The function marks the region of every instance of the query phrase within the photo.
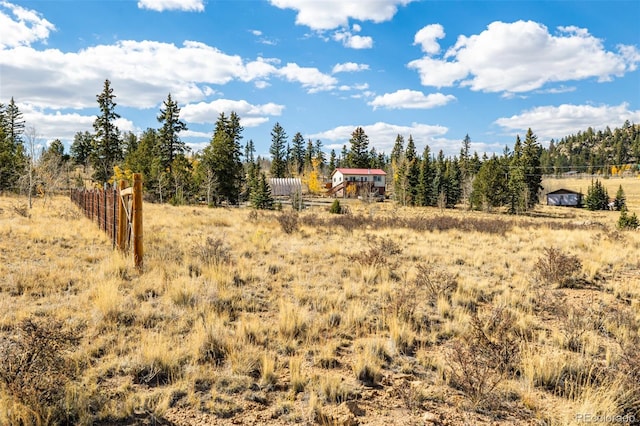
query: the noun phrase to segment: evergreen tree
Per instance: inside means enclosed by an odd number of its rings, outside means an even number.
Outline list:
[[[445,162],[444,187],[445,201],[445,207],[452,208],[460,201],[461,191],[460,183],[461,173],[459,168],[457,159],[446,159]]]
[[[0,103],[0,192],[7,190],[16,190],[19,178],[23,175],[27,165],[27,159],[24,146],[22,139],[25,123],[22,115],[15,103],[13,97],[6,108]]]
[[[252,206],[257,209],[273,209],[274,204],[274,200],[271,193],[271,190],[266,180],[265,172],[261,172],[259,177],[257,185],[255,190],[252,194],[251,201]]]
[[[242,129],[239,123],[239,118],[233,111],[228,119],[223,112],[219,116],[216,123],[213,137],[210,145],[206,147],[203,154],[202,165],[208,173],[216,203],[225,201],[229,204],[238,204],[244,178],[244,169],[241,159],[242,154],[240,142]]]
[[[351,167],[348,162],[348,158],[349,154],[346,145],[343,145],[341,152],[339,164],[339,167],[344,168]]]
[[[170,173],[175,158],[180,155],[185,153],[187,149],[185,143],[180,140],[179,135],[181,131],[187,130],[186,124],[179,119],[180,110],[177,101],[173,101],[170,92],[167,98],[163,103],[163,108],[160,109],[160,113],[157,117],[158,122],[163,123],[158,133],[159,139],[159,150],[163,167],[169,169]]]
[[[434,166],[433,193],[436,198],[437,203],[440,207],[444,207],[444,205],[440,205],[441,203],[446,204],[446,194],[445,187],[446,183],[445,178],[446,167],[444,154],[441,149],[438,153]]]
[[[287,135],[286,135],[285,131],[279,123],[276,123],[271,132],[272,142],[269,151],[272,157],[271,170],[271,177],[276,178],[281,178],[285,177],[286,171],[285,153]]]
[[[253,164],[255,161],[255,145],[252,139],[250,139],[245,146],[245,154],[244,152],[245,162],[248,164]]]
[[[290,156],[291,161],[294,167],[296,174],[301,175],[305,166],[305,158],[304,139],[301,133],[297,132],[294,136],[291,142],[292,144]]]
[[[322,149],[322,144],[321,140],[317,139],[314,145],[314,157],[318,162],[318,166],[320,170],[323,170],[326,165],[326,156]],[[313,169],[313,164],[312,167]]]
[[[522,153],[522,163],[525,182],[528,192],[526,200],[527,202],[527,208],[531,208],[537,204],[539,200],[539,193],[543,188],[541,184],[542,180],[542,172],[540,164],[541,147],[531,129],[529,128],[525,137]]]
[[[587,195],[585,199],[585,207],[589,210],[593,211],[600,210],[608,210],[609,197],[606,189],[598,179],[596,179],[595,182],[593,180],[589,188]]]
[[[107,182],[112,175],[114,165],[123,158],[121,146],[120,133],[114,122],[120,117],[115,111],[116,104],[114,101],[115,96],[110,85],[110,80],[105,80],[103,91],[97,97],[100,113],[95,120],[93,126],[96,133],[93,139],[94,145],[92,152],[91,162],[94,168],[94,179],[99,182]]]
[[[435,206],[435,199],[433,191],[433,182],[434,176],[430,151],[430,146],[425,146],[420,164],[420,169],[418,185],[417,198],[416,203],[420,206]]]
[[[518,135],[514,147],[514,151],[509,162],[509,167],[507,187],[508,193],[508,211],[512,214],[520,214],[526,211],[528,206],[527,198],[528,194],[527,184],[525,178],[523,151],[522,143]]]
[[[362,127],[357,127],[352,133],[350,141],[350,149],[347,158],[348,167],[357,168],[368,168],[369,162],[369,139]]]
[[[336,154],[334,149],[332,149],[330,153],[330,155],[328,167],[328,174],[331,175],[336,168],[337,166],[337,161]]]
[[[493,208],[503,205],[507,199],[508,190],[505,169],[503,162],[496,155],[482,162],[482,165],[473,183],[473,190],[471,198],[472,204],[474,208],[489,211]]]
[[[392,181],[394,190],[394,196],[396,200],[404,204],[405,183],[404,152],[404,139],[402,135],[398,134],[393,147],[390,158],[390,168],[389,173],[392,177]]]
[[[74,137],[74,139],[70,147],[71,157],[74,163],[78,165],[82,165],[84,169],[88,166],[94,144],[93,141],[93,136],[87,131],[83,132],[77,132]]]
[[[419,160],[417,156],[415,144],[411,135],[410,134],[405,153],[405,163],[404,170],[405,168],[407,186],[406,197],[407,197],[406,204],[413,205],[417,204],[418,187],[420,174],[420,169]]]
[[[623,189],[621,185],[620,185],[616,193],[616,195],[614,201],[614,206],[615,210],[622,210],[626,205],[626,197]]]

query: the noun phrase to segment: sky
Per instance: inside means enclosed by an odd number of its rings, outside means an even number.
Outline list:
[[[177,103],[188,129],[179,135],[195,152],[209,144],[218,114],[234,111],[241,119],[244,143],[252,139],[259,155],[268,155],[273,126],[279,122],[290,139],[298,132],[338,154],[358,126],[363,128],[375,150],[389,154],[398,134],[413,138],[420,153],[428,144],[433,154],[441,150],[449,157],[459,153],[465,134],[470,136],[472,152],[500,153],[531,128],[542,144],[583,130],[621,127],[626,120],[640,124],[640,1],[612,0],[605,1],[363,0],[0,0],[0,103],[7,104],[12,97],[24,115],[27,127],[44,143],[58,138],[68,146],[77,132],[91,131],[98,110],[96,98],[108,78],[114,91],[119,130],[138,133],[161,125],[156,118],[169,93]]]

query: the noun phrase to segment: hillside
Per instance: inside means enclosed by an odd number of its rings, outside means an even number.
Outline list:
[[[626,121],[622,127],[612,130],[608,127],[597,131],[591,128],[573,135],[569,135],[558,141],[551,141],[549,148],[545,149],[541,158],[541,165],[545,173],[557,175],[571,171],[581,173],[609,175],[633,170],[637,172],[637,166],[640,162],[640,125]]]
[[[41,423],[202,425],[213,424],[499,424],[579,424],[582,415],[637,416],[640,405],[640,359],[639,346],[640,298],[637,251],[640,233],[615,231],[616,212],[588,212],[572,209],[538,207],[536,217],[514,217],[453,210],[392,208],[387,204],[351,204],[352,216],[331,215],[321,208],[304,211],[288,235],[280,223],[292,213],[145,204],[145,272],[136,272],[131,259],[114,252],[105,236],[64,197],[37,201],[30,217],[23,217],[18,198],[0,197],[0,338],[4,343],[0,352],[0,424],[16,425]]]

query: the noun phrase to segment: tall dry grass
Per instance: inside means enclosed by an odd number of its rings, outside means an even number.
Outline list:
[[[197,417],[206,423],[279,423],[359,421],[372,424],[417,423],[433,416],[451,424],[537,424],[579,424],[578,415],[630,415],[640,410],[639,360],[640,294],[639,233],[615,229],[618,214],[538,206],[531,216],[517,217],[460,210],[412,209],[385,203],[374,206],[351,202],[349,215],[331,215],[321,206],[298,213],[298,228],[286,233],[279,227],[279,213],[186,206],[145,205],[145,271],[136,271],[131,258],[113,251],[107,238],[63,197],[36,204],[29,219],[13,212],[19,198],[0,197],[0,343],[13,339],[25,318],[53,321],[79,337],[78,345],[60,356],[77,367],[60,399],[78,425],[130,423],[144,416],[184,424]],[[503,309],[511,314],[507,336],[517,342],[518,361],[510,364],[482,364],[485,355],[500,353],[500,341],[490,313]],[[19,394],[6,385],[7,364],[0,362],[0,424],[37,424],[27,411],[16,411]],[[550,248],[581,261],[568,283],[542,279],[538,266]],[[475,363],[486,366],[483,375],[465,383],[459,373]],[[640,185],[625,187],[631,210],[640,203]],[[473,318],[482,318],[483,340]]]

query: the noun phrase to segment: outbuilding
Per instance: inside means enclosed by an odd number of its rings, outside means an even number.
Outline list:
[[[581,193],[566,189],[558,189],[558,190],[547,193],[547,205],[554,206],[564,206],[577,207],[581,206],[582,200],[582,195]]]

